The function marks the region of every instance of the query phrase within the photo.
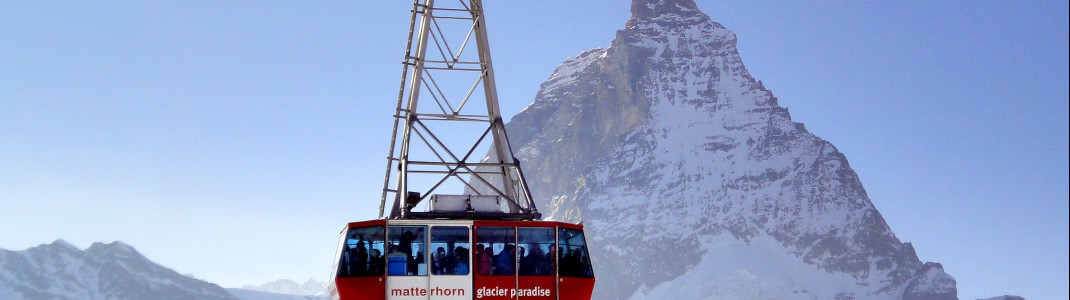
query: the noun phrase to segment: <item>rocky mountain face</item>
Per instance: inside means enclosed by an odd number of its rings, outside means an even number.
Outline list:
[[[9,251],[0,249],[0,299],[7,300],[32,299],[73,299],[81,300],[104,299],[237,299],[217,285],[184,276],[150,261],[130,246],[117,242],[108,244],[96,243],[83,251],[61,240],[52,243],[35,247],[22,251]]]
[[[566,60],[541,87],[534,102],[506,125],[540,210],[549,219],[585,223],[598,278],[597,299],[644,299],[668,296],[698,299],[726,298],[793,299],[957,299],[955,281],[936,263],[921,263],[910,244],[899,241],[878,212],[846,158],[832,144],[807,131],[802,123],[793,122],[786,108],[780,107],[775,96],[748,73],[736,49],[736,35],[701,12],[692,0],[634,0],[631,17],[608,48],[589,50]]]

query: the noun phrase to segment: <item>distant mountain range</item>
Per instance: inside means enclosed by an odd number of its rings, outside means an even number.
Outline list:
[[[39,299],[60,300],[170,299],[227,300],[319,300],[328,298],[321,296],[311,296],[322,290],[322,285],[311,280],[302,285],[282,280],[246,289],[225,289],[217,285],[183,275],[149,260],[132,247],[121,242],[95,243],[84,251],[64,241],[58,240],[50,244],[46,244],[20,251],[11,251],[0,249],[0,300],[35,300]],[[287,295],[278,293],[296,293],[299,295]]]
[[[0,249],[0,299],[8,300],[21,299],[66,299],[75,300],[104,299],[200,299],[239,300],[224,289],[214,284],[188,277],[150,261],[133,248],[120,242],[105,244],[96,242],[83,251],[61,240],[16,252]]]
[[[305,282],[300,284],[294,281],[287,279],[278,280],[259,285],[245,285],[239,290],[266,292],[277,294],[288,295],[315,296],[319,295],[326,299],[326,289],[324,283],[309,279]],[[240,289],[227,289],[230,290],[238,290]]]

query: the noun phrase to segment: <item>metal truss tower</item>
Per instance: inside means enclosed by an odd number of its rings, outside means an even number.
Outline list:
[[[385,207],[392,202],[388,219],[473,219],[536,220],[540,217],[508,140],[499,108],[493,67],[481,0],[444,1],[440,4],[433,0],[415,0],[413,8],[401,82],[379,214],[383,219]],[[439,192],[453,190],[452,195]]]

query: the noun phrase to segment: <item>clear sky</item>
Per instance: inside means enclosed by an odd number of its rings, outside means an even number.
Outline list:
[[[124,241],[165,266],[230,288],[284,278],[326,280],[338,234],[345,222],[376,217],[409,17],[410,1],[120,1],[13,1],[0,6],[0,249],[20,250],[60,238],[84,248],[95,242]],[[900,240],[913,243],[921,260],[940,262],[956,280],[962,300],[1014,293],[1030,299],[1068,299],[1068,101],[1068,4],[1064,1],[735,1],[728,3],[699,0],[699,8],[737,34],[739,51],[747,67],[807,129],[837,146],[858,173],[871,198]],[[627,1],[547,1],[489,1],[485,4],[503,114],[512,116],[532,101],[538,87],[565,58],[595,47],[606,47],[630,15]]]

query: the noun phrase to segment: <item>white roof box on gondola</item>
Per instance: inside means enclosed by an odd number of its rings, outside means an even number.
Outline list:
[[[447,195],[435,194],[431,196],[430,211],[435,212],[456,212],[499,213],[503,212],[501,199],[497,196],[489,195]]]

